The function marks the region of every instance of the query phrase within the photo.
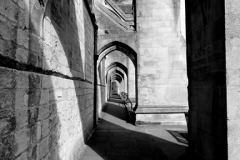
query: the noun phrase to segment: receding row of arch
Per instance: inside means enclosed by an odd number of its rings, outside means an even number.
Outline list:
[[[137,53],[129,46],[128,45],[118,41],[114,41],[112,42],[107,44],[100,49],[97,53],[96,70],[99,71],[99,67],[103,59],[109,54],[115,52],[113,51],[118,51],[126,55],[131,61],[134,67],[135,77],[135,94],[136,106],[135,108],[136,110],[138,97],[137,90],[137,63]],[[125,92],[129,93],[129,74],[130,74],[128,66],[126,66],[123,64],[119,62],[115,61],[108,65],[105,70],[105,80],[106,84],[105,85],[107,98],[108,98],[112,96],[109,94],[113,91],[111,91],[112,87],[112,83],[116,83],[116,82],[124,87]],[[97,85],[100,82],[96,82]],[[101,92],[96,92],[99,93]],[[100,95],[95,95],[98,96]]]

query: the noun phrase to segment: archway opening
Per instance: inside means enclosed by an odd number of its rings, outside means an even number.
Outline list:
[[[134,103],[134,108],[138,107],[137,106],[137,101],[138,97],[137,90],[137,54],[132,48],[125,44],[121,42],[114,41],[108,44],[101,48],[98,52],[96,63],[96,71],[95,75],[97,76],[96,84],[95,86],[97,91],[96,96],[97,100],[96,105],[97,116],[96,114],[97,119],[101,117],[101,111],[104,105],[111,97],[112,93],[120,95],[121,91],[127,94],[129,99]],[[117,91],[113,89],[113,85],[118,86]]]

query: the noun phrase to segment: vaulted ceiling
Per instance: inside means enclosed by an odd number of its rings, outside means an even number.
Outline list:
[[[133,0],[111,0],[117,4],[132,4]]]
[[[111,0],[124,12],[126,13],[124,14],[132,14],[133,12],[132,8],[133,0]]]

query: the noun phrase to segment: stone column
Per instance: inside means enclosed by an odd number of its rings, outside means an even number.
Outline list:
[[[136,122],[145,122],[167,124],[187,124],[183,113],[188,111],[188,101],[187,86],[188,84],[186,68],[186,43],[180,32],[180,15],[181,10],[180,5],[180,0],[155,0],[139,1],[137,0],[137,29],[139,45],[138,60],[138,65],[139,69],[138,76],[138,108],[136,112]]]
[[[225,27],[235,26],[233,24],[225,26],[225,20],[226,22],[231,19],[225,15],[224,7],[225,7],[224,1],[202,1],[198,3],[193,0],[186,0],[187,40],[187,57],[189,85],[188,89],[189,95],[189,148],[198,156],[208,160],[219,159],[230,159],[234,160],[239,158],[239,147],[237,147],[237,140],[239,139],[234,132],[239,129],[238,125],[235,120],[230,118],[230,111],[237,113],[238,91],[237,93],[238,88],[234,86],[237,75],[237,58],[232,49],[235,43],[228,43],[234,39],[234,37],[238,33],[228,32],[228,27],[225,34]],[[232,110],[227,112],[228,108]],[[227,154],[231,154],[231,158]],[[230,149],[227,151],[227,146]],[[227,7],[230,4],[226,4]],[[231,137],[235,137],[232,140]],[[229,128],[227,132],[227,127]]]

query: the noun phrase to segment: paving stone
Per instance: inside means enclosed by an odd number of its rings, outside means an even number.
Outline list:
[[[99,148],[93,147],[94,148],[88,147],[85,152],[85,155],[88,156],[102,156],[106,155],[106,149],[102,148],[103,147]]]
[[[132,160],[136,159],[141,160],[168,160],[168,157],[172,158],[179,156],[184,153],[185,146],[179,146],[177,141],[173,142],[168,141],[169,137],[175,138],[171,134],[167,132],[164,128],[159,125],[149,126],[134,126],[131,130],[125,129],[133,124],[131,124],[122,122],[121,116],[115,114],[127,114],[124,107],[118,108],[125,112],[116,112],[109,120],[108,112],[109,110],[112,114],[111,109],[116,109],[113,107],[120,107],[111,103],[110,103],[106,106],[105,115],[99,125],[93,134],[92,138],[88,141],[88,147],[87,151],[82,159],[89,159],[120,160]],[[107,130],[101,130],[101,125],[106,125],[110,125],[117,126],[118,129],[111,128]],[[172,152],[168,153],[171,146],[173,147],[175,152],[180,150],[179,154],[174,154],[178,156],[172,156]],[[168,150],[164,148],[161,148],[168,145]],[[115,121],[110,121],[112,117]],[[119,122],[122,126],[118,126]]]
[[[109,130],[98,130],[93,133],[93,137],[107,137],[111,136],[111,132],[110,134]]]

